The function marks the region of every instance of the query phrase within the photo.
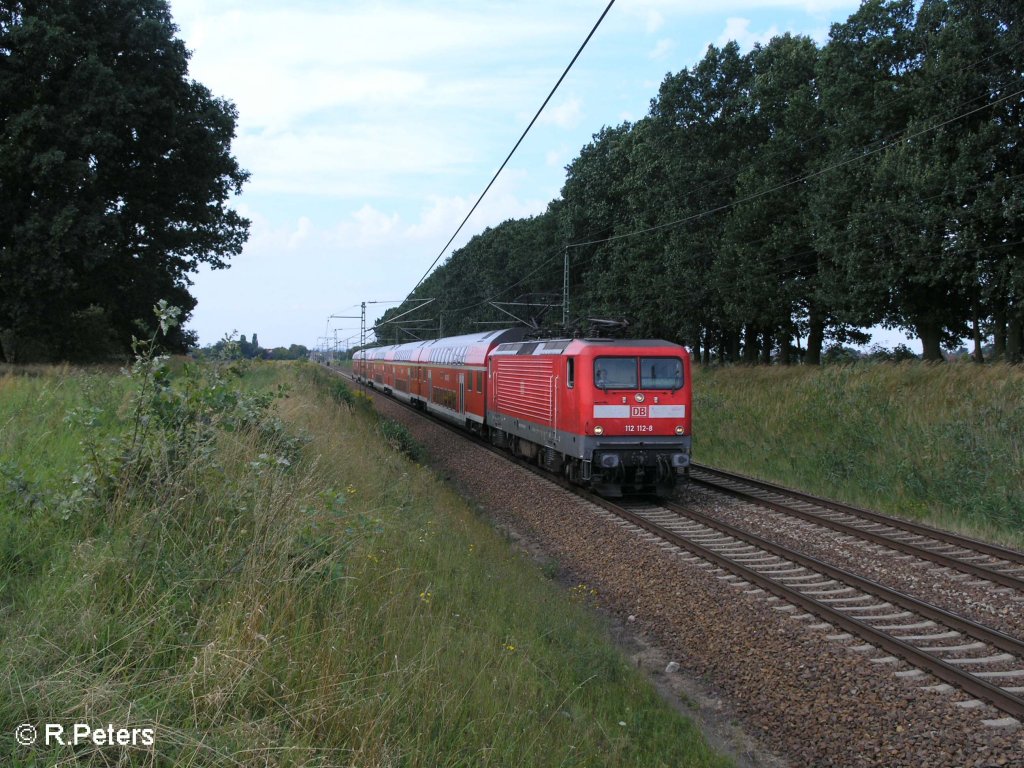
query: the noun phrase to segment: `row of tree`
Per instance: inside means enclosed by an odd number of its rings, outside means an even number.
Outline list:
[[[229,151],[237,119],[235,107],[188,77],[188,52],[176,32],[166,0],[16,0],[0,3],[0,360],[12,361],[122,357],[130,351],[132,337],[147,335],[153,307],[161,298],[189,313],[197,303],[189,293],[190,275],[202,264],[223,269],[247,239],[249,223],[226,204],[248,178]],[[195,338],[177,327],[168,343],[182,351]]]
[[[232,334],[223,338],[212,344],[192,350],[192,354],[198,358],[220,360],[258,359],[277,360],[304,360],[309,358],[311,352],[306,346],[298,344],[292,344],[288,347],[263,348],[259,343],[258,335],[254,333],[250,342],[244,333],[236,339]]]
[[[1024,38],[1016,0],[868,0],[844,23],[835,24],[824,47],[805,37],[784,35],[743,55],[735,43],[710,48],[700,63],[665,78],[646,118],[600,131],[569,166],[561,196],[537,217],[506,222],[476,237],[419,286],[409,298],[437,297],[429,310],[441,319],[444,333],[470,332],[506,316],[489,302],[542,294],[558,305],[567,255],[573,317],[627,317],[633,334],[679,339],[704,359],[819,362],[826,342],[865,341],[863,329],[880,323],[918,335],[927,359],[941,360],[941,346],[972,336],[979,359],[983,338],[992,337],[995,357],[1021,360],[1024,322],[1024,123]],[[379,319],[378,337],[403,337],[388,320],[410,308],[402,305]]]

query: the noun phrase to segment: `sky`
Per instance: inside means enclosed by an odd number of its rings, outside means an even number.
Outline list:
[[[403,299],[423,276],[493,176],[607,5],[607,0],[290,0],[169,0],[179,36],[191,51],[190,76],[237,106],[239,118],[232,152],[252,177],[232,205],[252,221],[249,241],[227,270],[202,269],[194,278],[193,294],[199,303],[189,324],[205,346],[231,333],[257,335],[261,346],[358,344],[360,302],[368,302],[368,323]],[[664,77],[698,62],[709,45],[736,40],[744,51],[781,33],[805,34],[824,44],[831,23],[844,21],[859,5],[852,0],[618,0],[494,186],[441,260],[490,225],[541,213],[560,194],[566,167],[601,128],[643,118]],[[905,340],[898,334],[876,339],[890,344]]]

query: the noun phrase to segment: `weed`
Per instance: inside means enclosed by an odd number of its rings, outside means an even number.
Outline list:
[[[556,580],[559,576],[561,572],[561,567],[558,561],[552,558],[546,558],[541,566],[541,572],[545,578],[552,580]]]
[[[381,419],[379,423],[380,433],[383,438],[393,449],[402,453],[414,461],[422,462],[426,456],[422,447],[418,444],[404,425],[390,419]]]
[[[83,722],[155,729],[155,745],[145,748],[92,746],[60,754],[38,747],[0,746],[0,763],[29,766],[69,760],[83,766],[130,765],[228,768],[240,765],[721,765],[689,723],[667,708],[606,641],[600,623],[517,556],[443,483],[396,452],[413,448],[368,410],[309,384],[318,376],[312,366],[175,365],[144,348],[128,377],[104,376],[86,398],[84,382],[42,376],[6,386],[1,408],[0,524],[14,526],[3,550],[4,611],[0,615],[0,721],[7,723]],[[71,479],[88,466],[96,482],[75,499]],[[645,727],[615,728],[623,713],[644,711]]]

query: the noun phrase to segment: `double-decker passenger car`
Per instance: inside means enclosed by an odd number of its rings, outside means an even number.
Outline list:
[[[476,432],[487,435],[492,442],[605,495],[655,492],[666,495],[689,465],[691,445],[691,394],[689,353],[683,346],[655,340],[557,339],[527,341],[521,328],[366,350],[356,353],[353,369],[358,379]]]

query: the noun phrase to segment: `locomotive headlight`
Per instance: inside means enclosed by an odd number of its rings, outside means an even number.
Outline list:
[[[598,436],[603,435],[604,430],[603,426],[599,425],[595,425],[593,429],[593,433]]]
[[[683,426],[680,425],[675,427],[675,433],[680,436],[685,434],[685,430]]]

